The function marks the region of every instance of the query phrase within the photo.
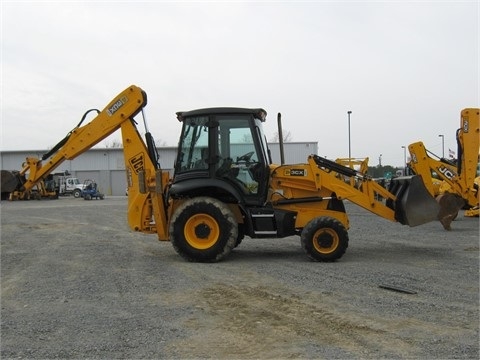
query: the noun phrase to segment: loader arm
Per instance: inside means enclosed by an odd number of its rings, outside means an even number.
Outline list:
[[[363,173],[341,165],[316,155],[311,155],[308,160],[311,167],[316,176],[317,187],[324,187],[328,189],[340,200],[347,200],[379,216],[391,221],[399,222],[404,225],[417,226],[432,221],[438,211],[438,206],[426,189],[422,181],[418,176],[397,178],[393,180],[388,190],[367,175]],[[349,183],[337,176],[332,176],[331,171],[350,178]],[[356,178],[353,186],[351,178]]]
[[[283,165],[273,169],[273,180],[271,185],[273,189],[272,200],[273,205],[297,212],[297,227],[302,228],[314,217],[319,216],[319,205],[325,202],[332,203],[321,211],[325,214],[332,210],[336,210],[336,216],[348,229],[348,221],[346,216],[341,216],[341,206],[333,204],[337,201],[347,200],[383,218],[413,227],[434,220],[438,211],[438,205],[425,188],[421,179],[417,176],[411,177],[397,178],[392,188],[386,189],[365,174],[338,163],[316,155],[310,155],[307,164]]]
[[[136,127],[136,123],[133,119],[138,113],[142,112],[147,102],[146,93],[139,87],[132,85],[115,97],[97,116],[84,126],[77,125],[74,129],[49,152],[40,159],[32,157],[28,158],[20,173],[27,176],[19,191],[29,191],[66,160],[71,160],[85,152],[116,131],[121,129],[122,135],[127,181],[129,188],[128,221],[130,226],[133,230],[147,233],[157,233],[160,240],[167,240],[167,226],[164,196],[163,192],[168,183],[168,172],[164,172],[158,167],[153,141],[151,135],[147,132],[147,145],[142,139]]]

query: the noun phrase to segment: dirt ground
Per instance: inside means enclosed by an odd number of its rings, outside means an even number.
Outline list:
[[[56,200],[1,202],[1,359],[156,359],[160,358],[179,359],[347,359],[479,359],[479,219],[460,216],[452,225],[452,231],[447,231],[437,222],[411,228],[387,221],[348,203],[347,208],[351,223],[349,248],[343,258],[334,263],[311,263],[302,251],[298,237],[279,239],[246,239],[223,262],[211,264],[188,263],[176,254],[169,242],[157,242],[156,236],[133,233],[126,224],[126,197],[108,197],[104,200],[85,201],[81,199],[65,198]]]

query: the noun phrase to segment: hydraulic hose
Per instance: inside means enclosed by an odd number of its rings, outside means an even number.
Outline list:
[[[86,112],[85,112],[80,121],[75,128],[68,133],[65,138],[64,138],[58,143],[48,152],[42,156],[42,160],[48,159],[50,157],[58,151],[68,140],[71,135],[75,129],[79,128],[85,119],[88,114],[93,111],[97,111],[97,115],[101,112],[97,109],[91,109]]]

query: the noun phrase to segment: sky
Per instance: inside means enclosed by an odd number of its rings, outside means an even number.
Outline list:
[[[77,125],[84,113],[91,108],[102,109],[116,96],[133,83],[146,91],[149,100],[145,110],[148,127],[158,145],[176,146],[180,129],[175,113],[200,108],[225,106],[263,108],[268,112],[265,130],[268,139],[273,139],[277,130],[277,114],[282,113],[283,134],[288,133],[292,142],[318,142],[318,155],[333,159],[345,157],[369,158],[369,165],[403,166],[405,153],[402,147],[417,141],[423,141],[427,149],[438,156],[456,149],[455,133],[460,124],[460,113],[463,108],[480,107],[479,64],[479,27],[480,5],[477,1],[19,1],[1,0],[1,151],[50,149]],[[106,148],[121,139],[119,131],[97,145]]]

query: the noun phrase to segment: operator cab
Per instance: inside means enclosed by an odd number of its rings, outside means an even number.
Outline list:
[[[232,201],[245,203],[251,205],[260,205],[266,200],[268,171],[271,160],[262,126],[267,114],[264,109],[230,108],[209,108],[185,112],[178,112],[177,117],[183,124],[179,143],[174,175],[170,192],[171,196],[182,196],[190,194],[216,196],[225,201]]]

